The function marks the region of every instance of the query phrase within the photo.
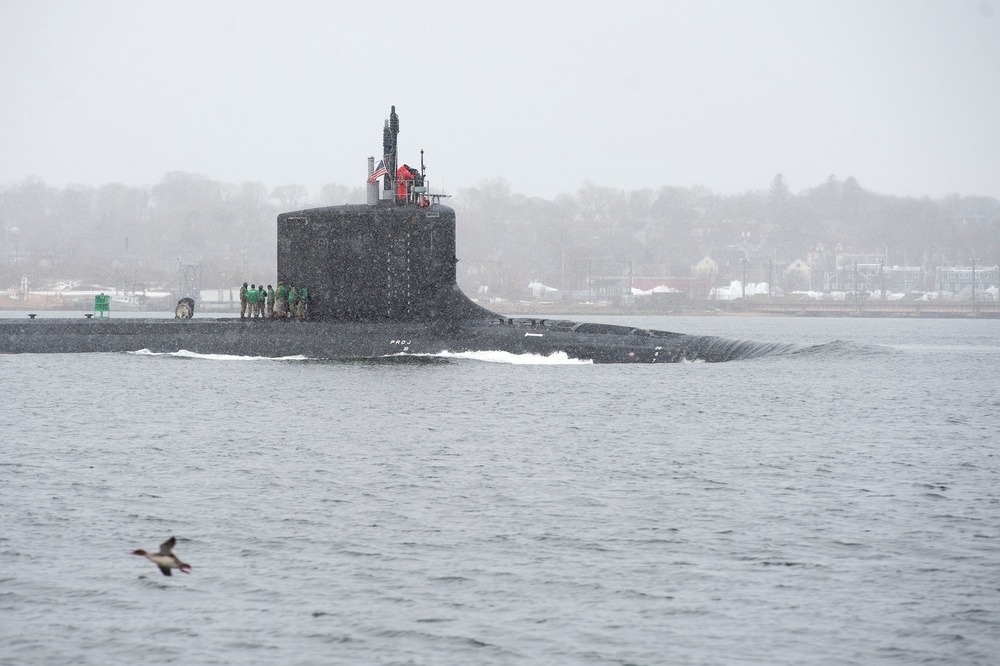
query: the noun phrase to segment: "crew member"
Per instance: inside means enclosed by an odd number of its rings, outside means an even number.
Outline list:
[[[400,202],[406,202],[409,186],[409,182],[413,180],[419,174],[406,164],[404,164],[398,168],[396,173],[397,189],[397,200]]]
[[[249,310],[249,317],[257,317],[257,309],[258,291],[255,283],[252,284],[247,292],[247,298]]]
[[[294,316],[297,311],[298,306],[299,294],[298,289],[294,285],[290,285],[288,298],[289,304],[289,316]]]
[[[258,288],[257,312],[256,316],[263,318],[264,316],[266,299],[267,295],[265,288],[262,283]]]
[[[276,307],[275,318],[282,318],[287,310],[288,301],[287,300],[288,293],[287,288],[282,281],[279,281],[276,291]]]
[[[274,309],[276,294],[271,284],[267,285],[266,310],[266,318],[274,318]]]
[[[241,319],[245,318],[246,311],[248,303],[248,289],[247,282],[244,282],[240,289],[240,315]]]
[[[308,288],[304,286],[299,289],[298,297],[299,295],[298,308],[296,315],[297,319],[301,321],[306,319],[308,303]]]

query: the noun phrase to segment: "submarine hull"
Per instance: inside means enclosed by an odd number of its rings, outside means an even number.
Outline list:
[[[144,350],[162,353],[185,351],[203,354],[276,357],[299,356],[318,359],[372,359],[404,354],[439,354],[443,352],[502,351],[514,354],[550,355],[561,352],[571,358],[600,363],[665,363],[685,361],[721,362],[780,352],[788,346],[597,324],[583,324],[558,320],[497,318],[492,320],[419,322],[335,322],[280,320],[194,319],[121,319],[115,320],[71,319],[0,320],[0,350],[6,353],[117,353]]]

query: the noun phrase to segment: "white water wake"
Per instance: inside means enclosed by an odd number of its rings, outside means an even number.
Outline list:
[[[306,356],[298,355],[279,357],[249,356],[221,354],[204,354],[188,351],[183,349],[176,352],[154,352],[148,349],[143,349],[129,353],[134,355],[147,356],[168,356],[182,358],[202,359],[207,360],[240,361],[290,361],[308,360]]]
[[[446,350],[436,353],[398,353],[391,356],[456,359],[482,361],[482,362],[517,365],[567,365],[592,364],[591,360],[570,358],[565,352],[554,352],[548,356],[528,353],[524,354],[516,354],[504,351],[482,351],[450,352]]]

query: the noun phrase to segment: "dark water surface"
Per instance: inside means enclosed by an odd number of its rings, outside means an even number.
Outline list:
[[[600,318],[666,330],[802,344],[793,354],[732,363],[623,366],[530,364],[442,358],[343,363],[124,354],[0,356],[0,664],[994,664],[1000,649],[1000,321],[701,318]],[[171,534],[193,574],[165,577],[131,549],[154,549]]]

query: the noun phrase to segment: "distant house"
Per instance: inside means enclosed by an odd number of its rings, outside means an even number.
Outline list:
[[[926,281],[929,276],[920,266],[887,266],[880,259],[870,263],[855,263],[839,262],[836,274],[829,275],[829,290],[851,292],[855,290],[873,292],[884,289],[892,293],[907,293],[927,288]]]
[[[921,266],[885,266],[877,279],[873,276],[872,283],[873,291],[882,289],[884,283],[884,288],[890,292],[906,294],[915,291],[922,291],[929,288],[927,281],[928,275]]]
[[[971,293],[973,285],[973,274],[971,266],[941,266],[936,269],[936,286],[939,291],[946,291],[956,294],[968,290],[971,298]],[[975,273],[975,289],[977,293],[977,300],[991,287],[997,287],[1000,274],[1000,267],[995,266],[977,266]]]
[[[718,275],[719,271],[719,267],[717,262],[713,260],[710,256],[706,255],[692,267],[692,273],[694,277],[707,278],[714,280]]]
[[[871,291],[880,288],[883,268],[885,261],[883,256],[878,254],[836,253],[835,258],[836,269],[834,273],[827,276],[826,290],[852,292],[856,290],[861,291]]]
[[[796,259],[783,270],[783,279],[787,290],[804,290],[811,289],[812,270],[809,264],[805,261],[801,259]]]

